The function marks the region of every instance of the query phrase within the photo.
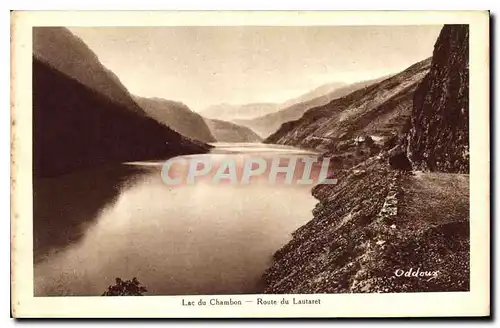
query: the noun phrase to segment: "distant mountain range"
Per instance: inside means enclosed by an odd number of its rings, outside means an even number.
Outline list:
[[[235,105],[225,103],[211,106],[199,113],[207,118],[223,120],[228,121],[232,121],[240,119],[249,119],[253,118],[277,111],[279,108],[279,104],[269,103],[252,103],[240,105]]]
[[[322,106],[328,104],[331,100],[342,97],[356,90],[377,82],[385,78],[375,79],[351,84],[337,83],[327,84],[317,88],[310,92],[286,102],[278,111],[252,119],[242,120],[235,120],[236,123],[249,127],[261,136],[265,138],[278,130],[283,123],[298,119],[308,110],[314,107]]]
[[[33,31],[33,167],[35,176],[41,177],[58,175],[91,166],[155,158],[166,158],[174,155],[206,152],[210,147],[203,143],[187,139],[178,133],[148,117],[132,98],[119,79],[102,65],[95,54],[77,37],[64,28],[54,27],[35,27]]]
[[[345,83],[339,82],[334,82],[322,85],[306,93],[294,98],[288,100],[282,103],[252,103],[237,105],[229,104],[225,103],[211,106],[201,112],[202,115],[208,118],[212,118],[236,122],[247,122],[276,112],[296,104],[306,102],[329,93],[346,85]],[[251,125],[246,125],[251,128],[261,128],[256,124]],[[268,133],[262,133],[266,136],[276,129]]]
[[[157,98],[145,98],[136,96],[134,99],[146,113],[146,114],[159,122],[168,126],[179,133],[192,139],[208,143],[215,142],[260,142],[262,139],[249,128],[233,123],[221,120],[204,118],[199,114],[190,110],[185,104],[178,102]]]
[[[297,104],[309,101],[316,98],[326,95],[336,90],[347,86],[349,84],[342,82],[330,82],[332,83],[327,83],[319,86],[314,89],[299,96],[288,100],[280,104],[280,110],[291,106]]]

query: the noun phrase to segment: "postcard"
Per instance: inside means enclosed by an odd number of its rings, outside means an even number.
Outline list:
[[[39,11],[13,11],[11,16],[12,32],[11,119],[12,147],[11,262],[12,316],[18,318],[327,318],[490,316],[489,13],[476,11],[260,11]]]

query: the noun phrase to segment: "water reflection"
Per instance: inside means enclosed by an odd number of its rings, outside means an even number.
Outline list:
[[[103,207],[114,202],[121,189],[132,183],[141,175],[147,173],[147,169],[143,167],[124,165],[87,170],[74,174],[63,175],[59,177],[34,180],[33,185],[33,214],[34,236],[34,262],[37,263],[50,254],[59,251],[81,239],[88,226],[94,223]]]
[[[254,183],[247,185],[214,184],[202,182],[172,188],[164,184],[161,178],[161,163],[148,165],[122,165],[117,173],[112,170],[96,171],[44,181],[45,186],[37,187],[36,206],[37,223],[35,229],[38,260],[35,266],[35,295],[99,295],[118,277],[129,279],[136,275],[148,289],[148,295],[244,293],[258,292],[261,274],[269,264],[272,254],[288,240],[292,232],[312,217],[311,211],[317,201],[310,194],[310,186],[289,186]],[[224,149],[216,155],[208,155],[218,159],[222,156],[242,156],[228,153]],[[46,252],[56,248],[59,252]]]

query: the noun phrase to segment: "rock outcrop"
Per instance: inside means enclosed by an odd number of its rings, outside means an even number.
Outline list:
[[[469,126],[468,122],[469,112],[469,34],[468,25],[445,25],[441,32],[434,49],[431,68],[429,72],[415,92],[413,102],[413,109],[411,117],[411,129],[409,133],[407,149],[409,157],[415,167],[422,170],[468,173],[469,169]]]

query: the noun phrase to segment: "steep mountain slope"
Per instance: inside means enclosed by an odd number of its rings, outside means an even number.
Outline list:
[[[380,138],[385,138],[402,129],[410,115],[412,103],[413,93],[416,88],[430,68],[430,59],[426,59],[393,76],[382,81],[368,86],[351,93],[346,96],[336,99],[326,105],[310,109],[298,120],[288,122],[283,124],[280,129],[266,139],[265,142],[300,146],[324,151],[333,150],[340,141],[351,140],[359,136],[370,135]]]
[[[239,124],[249,127],[260,135],[266,138],[270,135],[278,130],[283,123],[290,121],[299,119],[308,109],[325,105],[337,98],[343,97],[352,92],[385,79],[385,78],[378,79],[360,82],[347,85],[339,83],[334,83],[320,87],[298,98],[286,102],[279,111],[248,120],[234,120]]]
[[[122,84],[116,75],[104,67],[93,52],[81,39],[74,35],[67,29],[63,27],[35,27],[33,30],[33,53],[36,58],[86,86],[91,88],[106,96],[115,102],[134,112],[143,113],[139,107],[132,99],[126,88]]]
[[[468,122],[469,110],[468,106],[469,98],[469,78],[468,63],[469,53],[468,49],[469,39],[468,25],[449,25],[444,27],[439,36],[434,52],[430,71],[416,91],[413,105],[412,126],[408,140],[408,154],[415,167],[435,171],[469,173],[469,143]],[[433,116],[433,120],[428,119]]]
[[[422,63],[413,66],[391,83],[382,82],[385,88],[374,86],[353,93],[324,107],[307,112],[302,119],[290,124],[273,137],[278,141],[301,144],[300,138],[308,139],[303,144],[327,150],[325,156],[339,150],[338,145],[355,135],[382,133],[381,128],[389,128],[388,123],[371,125],[370,121],[360,124],[361,113],[352,114],[352,110],[384,113],[384,108],[403,107],[406,122],[392,138],[387,147],[393,150],[404,148],[409,156],[417,160],[412,167],[429,169],[436,172],[399,170],[388,164],[394,159],[390,152],[383,151],[335,174],[338,185],[316,185],[312,194],[320,201],[313,211],[313,219],[293,233],[292,239],[275,254],[273,263],[263,276],[266,293],[320,293],[466,291],[470,289],[469,188],[469,174],[446,173],[450,171],[461,172],[466,166],[465,157],[459,157],[457,165],[443,165],[433,161],[433,156],[421,157],[421,149],[450,157],[462,154],[464,128],[468,126],[466,115],[459,115],[448,123],[441,123],[449,112],[468,112],[468,100],[465,96],[468,83],[464,77],[468,68],[461,54],[468,53],[467,26],[445,26],[436,42],[430,71],[415,93],[405,91],[415,89],[415,82],[421,80]],[[435,143],[428,138],[429,132],[439,126],[444,130]],[[310,134],[318,134],[325,139],[318,143],[301,132],[306,128]],[[448,142],[448,136],[456,137],[458,145]],[[326,107],[333,111],[334,115],[327,115]],[[375,91],[378,97],[365,97]],[[457,103],[463,106],[458,109],[450,106]],[[333,109],[344,104],[348,114],[341,108]],[[312,117],[321,122],[315,126]],[[339,122],[331,122],[332,116]],[[443,49],[449,49],[444,56]],[[372,109],[377,104],[380,109]],[[327,127],[332,129],[328,134]]]
[[[209,107],[201,112],[200,114],[207,118],[214,119],[218,119],[228,121],[239,119],[248,119],[253,118],[277,111],[279,108],[279,104],[269,103],[249,103],[251,104],[236,105],[228,104],[224,104],[214,105]]]
[[[238,125],[237,124],[225,121],[213,119],[204,119],[210,129],[216,140],[220,142],[261,142],[262,138],[250,129],[246,127]]]
[[[134,99],[144,111],[149,116],[161,123],[168,126],[179,133],[192,139],[204,142],[214,142],[216,140],[202,117],[198,114],[190,110],[185,104],[159,98],[146,98],[135,96]]]
[[[154,158],[164,158],[175,155],[204,152],[209,148],[207,145],[189,140],[152,119],[128,110],[95,90],[64,74],[33,57],[33,170],[36,177],[53,176],[95,165]]]
[[[363,163],[353,170],[340,172],[336,177],[340,183],[334,187],[319,184],[312,193],[320,202],[313,211],[314,219],[294,232],[292,240],[275,254],[273,265],[265,272],[266,293],[324,293],[381,292],[464,291],[469,289],[469,237],[468,176],[438,173],[424,174],[414,176],[390,169],[385,163],[374,160]],[[422,277],[405,276],[405,272],[418,272],[423,273]]]

